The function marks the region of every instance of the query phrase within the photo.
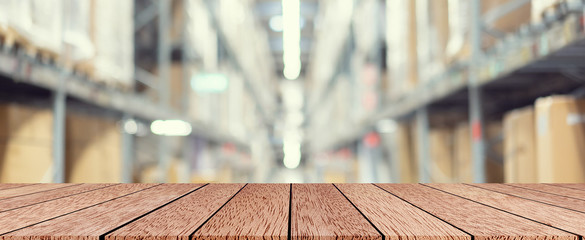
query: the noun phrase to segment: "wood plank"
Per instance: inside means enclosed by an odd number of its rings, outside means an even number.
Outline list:
[[[36,192],[40,192],[52,190],[65,187],[76,185],[77,184],[70,184],[59,183],[55,184],[33,184],[17,188],[5,189],[7,190],[0,191],[0,200],[20,196],[36,193]]]
[[[292,184],[291,214],[291,239],[305,239],[309,238],[320,239],[382,239],[381,235],[355,207],[331,184]]]
[[[502,193],[524,198],[539,202],[553,205],[570,209],[578,211],[585,213],[585,200],[577,199],[539,191],[533,190],[517,187],[511,185],[499,184],[482,184],[480,185],[473,185],[485,189]]]
[[[510,185],[523,188],[535,190],[544,192],[563,196],[580,199],[585,200],[585,191],[574,189],[557,186],[553,185],[545,184],[508,184]]]
[[[110,200],[138,191],[155,186],[152,184],[122,184],[95,191],[88,192],[59,199],[12,210],[7,211],[0,213],[0,234],[3,234],[44,221],[54,218]]]
[[[22,187],[30,185],[35,185],[33,184],[16,183],[4,183],[0,184],[0,194],[2,189],[3,190],[9,189]]]
[[[437,217],[474,236],[475,240],[496,238],[509,240],[516,239],[555,239],[578,239],[578,236],[508,213],[483,205],[425,186],[418,184],[377,184],[382,188],[402,199],[411,203]]]
[[[265,239],[263,238],[287,240],[289,210],[289,206],[290,184],[248,184],[198,230],[193,234],[192,239]]]
[[[105,234],[143,215],[193,191],[204,185],[202,184],[163,184],[149,188],[109,201],[47,221],[3,235],[3,239],[11,239],[28,240],[32,236],[42,236],[43,239],[66,240],[76,239],[91,240],[89,239],[98,240],[100,236]]]
[[[498,209],[522,216],[529,219],[573,233],[577,234],[581,236],[585,236],[585,213],[578,212],[554,206],[548,205],[525,199],[484,189],[470,185],[460,184],[428,184],[429,186],[484,204],[491,206]]]
[[[556,184],[547,184],[549,185],[561,187],[573,189],[585,191],[585,184],[581,183],[570,183],[560,184],[554,183]]]
[[[72,186],[41,192],[39,192],[23,196],[7,199],[0,200],[0,212],[8,211],[9,210],[24,207],[65,197],[99,189],[115,185],[113,184],[83,184],[79,185],[70,185]]]
[[[394,240],[405,239],[471,239],[471,236],[464,232],[406,202],[371,184],[335,184],[343,193],[384,235],[388,239]]]
[[[161,240],[169,238],[187,240],[189,236],[217,211],[224,204],[242,188],[246,184],[210,184],[174,202],[135,221],[130,223],[119,229],[105,236],[105,240],[123,240],[131,238],[134,236],[141,236],[142,239],[157,239]]]

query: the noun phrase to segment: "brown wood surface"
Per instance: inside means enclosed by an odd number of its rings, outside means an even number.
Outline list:
[[[507,184],[514,186],[529,189],[535,190],[539,191],[558,195],[563,196],[579,199],[585,200],[585,191],[569,188],[546,184]]]
[[[34,193],[52,190],[60,188],[72,186],[76,185],[78,184],[33,184],[21,187],[8,189],[0,191],[0,200],[20,196],[26,195]]]
[[[488,205],[498,209],[522,216],[529,219],[573,233],[585,236],[585,213],[574,211],[529,200],[476,187],[470,185],[458,184],[429,184],[430,186],[462,197]]]
[[[3,239],[17,239],[21,240],[30,239],[30,236],[43,236],[45,238],[64,240],[74,237],[86,239],[97,239],[101,236],[147,213],[195,190],[202,186],[202,184],[165,184],[152,187],[109,201],[47,221],[16,231],[3,235]],[[102,191],[113,190],[115,186]]]
[[[585,184],[583,183],[567,183],[565,184],[549,184],[549,185],[561,187],[573,189],[581,190],[585,191]]]
[[[332,184],[292,184],[291,227],[291,239],[305,239],[309,238],[316,239],[382,239],[382,235],[362,215]]]
[[[0,184],[0,194],[2,190],[15,188],[22,187],[30,185],[34,185],[33,184],[29,184],[15,183],[3,183],[5,184]]]
[[[0,234],[4,234],[13,231],[54,218],[85,208],[128,194],[154,186],[151,184],[130,184],[128,185],[118,185],[107,188],[71,196],[55,200],[7,211],[0,213]]]
[[[344,194],[384,235],[388,239],[471,239],[470,235],[429,214],[410,204],[394,196],[374,185],[370,184],[335,184]]]
[[[420,184],[377,184],[377,185],[404,200],[409,202],[433,215],[474,236],[475,240],[486,239],[570,239],[577,240],[578,236],[556,229],[541,224],[524,218],[467,200]]]
[[[14,198],[0,200],[0,213],[11,209],[19,208],[57,199],[73,195],[95,190],[114,185],[115,184],[82,184],[80,185],[72,185],[68,187],[39,192],[23,196],[14,197]]]
[[[193,239],[287,239],[288,222],[289,212],[289,204],[290,184],[248,184],[198,230],[193,235]]]
[[[175,239],[189,239],[189,236],[218,210],[222,206],[244,186],[244,184],[210,184],[189,194],[166,206],[122,227],[106,236],[106,240],[157,239],[161,240],[170,238]]]
[[[585,213],[585,200],[577,199],[569,197],[561,196],[555,194],[543,192],[535,190],[527,189],[504,184],[482,184],[480,185],[473,185],[481,188],[498,192],[537,201],[542,203],[549,204],[570,209],[578,211]]]

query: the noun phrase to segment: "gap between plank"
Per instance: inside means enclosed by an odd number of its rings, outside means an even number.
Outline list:
[[[106,188],[112,187],[120,184],[113,184],[111,185],[105,186],[98,188],[94,189],[90,189],[86,191],[81,192],[69,195],[67,195],[59,197],[52,199],[50,199],[32,204],[22,206],[6,210],[0,212],[1,213],[18,209],[26,207],[43,203],[60,199],[67,197],[73,196],[89,192],[99,190]]]
[[[520,196],[507,193],[485,188],[479,186],[475,186],[470,184],[462,183],[465,185],[478,188],[485,190],[494,192],[506,195],[523,199],[535,202],[542,204],[560,208],[564,209],[581,213],[585,213],[585,211],[582,211],[568,208],[544,202],[542,202],[538,200],[531,199]]]
[[[455,228],[461,231],[470,236],[471,240],[475,240],[475,236],[472,234],[462,229],[443,219],[437,216],[418,206],[404,199],[385,189],[381,187],[376,184],[373,183],[371,184],[377,187],[395,197],[418,209],[426,213]]]
[[[546,185],[557,187],[569,189],[583,191],[585,191],[584,189],[576,188],[575,188],[564,186],[553,184],[547,183],[543,183]]]
[[[288,225],[288,231],[287,240],[291,240],[292,236],[291,237],[292,219],[292,184],[293,183],[289,184],[289,208]]]
[[[113,201],[120,198],[133,194],[161,185],[162,184],[156,184],[156,185],[146,188],[130,193],[121,196],[102,202],[85,207],[71,212],[54,217],[26,226],[4,233],[0,234],[0,236],[3,236],[10,233],[29,227],[42,223],[61,217],[77,212],[96,206],[107,202]]]
[[[158,210],[182,198],[196,191],[201,189],[206,186],[210,184],[208,183],[177,197],[174,199],[166,203],[147,212],[133,219],[114,228],[99,236],[99,240],[105,240],[105,236],[129,224],[141,218]]]
[[[29,193],[16,196],[8,197],[9,198],[4,198],[0,199],[0,201],[2,201],[14,198],[30,195],[40,193],[49,191],[58,190],[65,188],[73,187],[74,186],[78,186],[82,184],[71,184],[73,185],[69,185],[57,188],[44,190],[36,192]],[[37,184],[33,184],[31,185],[35,185]]]
[[[539,221],[534,220],[521,215],[517,214],[501,209],[470,199],[439,189],[433,187],[425,184],[420,184],[423,186],[439,191],[458,197],[469,201],[495,209],[516,216],[544,225],[545,227],[549,227],[572,234],[578,237],[578,240],[583,240],[583,236],[560,228],[548,225]]]
[[[383,240],[385,240],[385,235],[369,220],[365,215],[350,199],[334,184],[332,184],[341,194],[361,215],[366,219],[377,232],[381,235],[382,239]]]
[[[503,185],[510,186],[523,189],[528,190],[539,192],[547,194],[569,198],[578,200],[585,201],[585,199],[575,197],[567,196],[559,194],[548,192],[540,190],[529,188],[524,187],[510,184],[505,184]],[[577,189],[567,188],[573,190],[579,190]],[[469,185],[472,186],[474,185]],[[562,190],[561,188],[560,190]]]
[[[198,227],[190,234],[189,234],[188,238],[189,240],[192,239],[194,234],[199,230],[212,218],[226,205],[239,193],[249,184],[247,183],[233,195],[221,206],[207,219]]]

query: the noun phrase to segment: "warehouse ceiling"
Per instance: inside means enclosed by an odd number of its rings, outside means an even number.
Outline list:
[[[257,0],[255,8],[255,16],[259,17],[259,22],[265,27],[269,37],[269,42],[271,51],[274,58],[277,73],[281,77],[284,67],[282,57],[283,52],[282,31],[278,31],[278,19],[282,14],[282,6],[280,0]],[[309,55],[314,39],[314,28],[318,11],[319,4],[317,0],[300,0],[301,29],[301,39],[300,43],[301,47],[301,62],[302,64],[301,71],[302,76],[308,65],[310,59]],[[271,18],[272,20],[272,27],[271,24]]]

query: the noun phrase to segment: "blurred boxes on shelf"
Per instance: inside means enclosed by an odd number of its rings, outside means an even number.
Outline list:
[[[457,182],[464,183],[473,183],[473,175],[472,152],[472,147],[469,124],[466,122],[456,125],[454,132],[454,154],[455,174]]]
[[[430,151],[431,163],[429,167],[430,177],[431,181],[437,183],[448,183],[455,182],[454,148],[453,129],[449,127],[438,127],[430,130],[429,135]]]
[[[409,123],[401,122],[397,125],[396,136],[396,141],[398,152],[397,156],[400,170],[400,182],[405,183],[419,183],[419,175],[418,156],[415,141],[415,133],[414,128]]]
[[[53,115],[49,108],[38,107],[11,103],[0,103],[0,182],[21,182],[25,183],[48,182],[52,181],[52,139],[53,135],[52,131]]]
[[[535,128],[534,108],[531,106],[522,109],[514,110],[506,114],[503,121],[504,129],[504,139],[505,157],[504,162],[505,182],[510,183],[533,183],[538,181],[537,172]]]
[[[551,10],[558,4],[564,1],[562,0],[531,0],[532,7],[531,12],[531,19],[532,23],[538,23],[542,22],[543,18],[547,11]]]
[[[121,131],[116,120],[94,114],[71,112],[66,115],[66,181],[75,183],[80,182],[96,183],[105,182],[121,182]]]
[[[566,182],[585,182],[585,100],[581,99],[577,99],[570,96],[552,96],[538,99],[535,104],[536,128],[536,144],[538,179],[539,182],[551,183]]]

